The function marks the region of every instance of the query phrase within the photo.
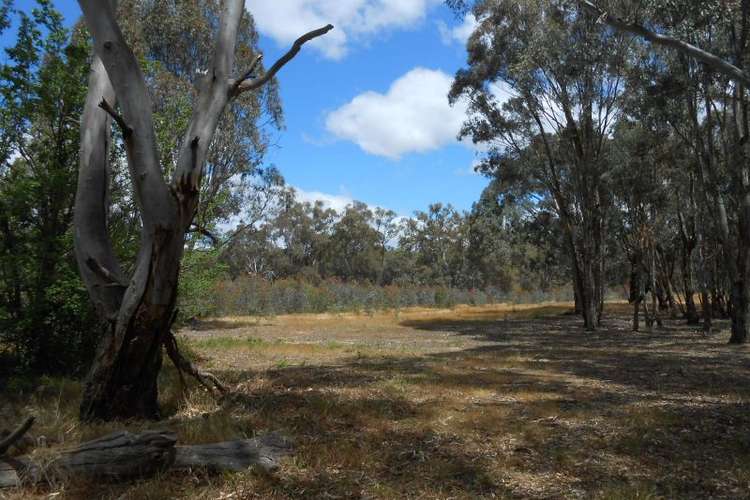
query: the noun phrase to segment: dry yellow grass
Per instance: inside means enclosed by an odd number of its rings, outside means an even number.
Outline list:
[[[181,336],[203,365],[210,366],[234,387],[234,394],[219,406],[198,388],[183,403],[172,370],[165,371],[163,402],[167,419],[158,426],[175,429],[183,442],[204,442],[252,435],[271,430],[283,432],[296,442],[296,452],[274,476],[245,473],[216,477],[202,472],[180,476],[171,475],[126,485],[75,484],[51,490],[59,498],[419,498],[744,498],[750,490],[750,407],[750,366],[747,349],[725,346],[726,334],[707,339],[671,320],[663,331],[635,334],[628,331],[624,304],[609,305],[610,316],[603,330],[594,334],[583,332],[578,318],[565,314],[572,304],[546,304],[530,306],[463,307],[452,310],[406,310],[372,314],[305,315],[264,318],[227,318],[205,322],[198,331],[181,331]],[[56,436],[53,448],[103,434],[116,425],[79,427],[74,418],[79,385],[62,381],[46,381],[44,388],[14,399],[12,419],[30,411],[41,414],[38,432]],[[10,498],[45,497],[50,490],[12,492]]]

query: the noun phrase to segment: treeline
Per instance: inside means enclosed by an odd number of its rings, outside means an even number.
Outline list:
[[[537,301],[547,298],[572,298],[572,289],[569,285],[569,264],[557,250],[560,235],[546,211],[533,216],[516,206],[502,207],[494,197],[485,197],[468,212],[460,212],[450,205],[434,204],[410,217],[399,217],[392,211],[355,201],[338,212],[320,202],[300,202],[293,188],[285,187],[279,175],[253,182],[253,196],[242,215],[247,221],[224,233],[200,232],[192,250],[188,252],[183,265],[181,303],[182,312],[188,315],[277,313],[389,308],[412,306],[444,306],[525,299]]]

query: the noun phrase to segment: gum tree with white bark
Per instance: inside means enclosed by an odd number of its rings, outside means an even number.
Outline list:
[[[261,56],[257,57],[250,68],[235,68],[235,53],[240,22],[244,12],[244,0],[224,0],[210,66],[199,82],[192,117],[180,145],[176,167],[170,180],[165,179],[164,166],[160,164],[149,93],[142,71],[118,24],[116,0],[79,0],[86,24],[92,36],[94,49],[88,92],[81,123],[81,156],[74,222],[76,255],[81,275],[95,306],[108,325],[86,381],[80,413],[83,420],[138,418],[159,419],[157,378],[162,364],[162,349],[165,345],[172,356],[175,348],[171,327],[174,320],[178,275],[186,238],[199,206],[199,195],[207,158],[220,118],[230,103],[242,93],[256,91],[268,83],[280,69],[298,53],[303,44],[330,31],[331,25],[310,32],[300,37],[288,52],[266,71],[261,71]],[[124,143],[134,196],[142,221],[139,253],[132,273],[127,277],[114,251],[107,227],[110,133],[112,122],[120,129]]]

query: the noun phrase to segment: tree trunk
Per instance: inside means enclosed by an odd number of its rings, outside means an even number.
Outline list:
[[[683,243],[681,266],[681,270],[683,281],[683,285],[685,300],[685,317],[689,325],[699,325],[699,317],[694,298],[695,291],[693,281],[693,276],[691,259],[694,246]]]
[[[109,420],[117,418],[136,418],[159,419],[157,378],[162,364],[162,347],[170,329],[175,306],[179,268],[184,242],[184,234],[174,230],[164,230],[153,235],[153,241],[143,242],[142,251],[133,281],[124,298],[116,325],[102,340],[87,380],[81,405],[81,417],[85,420]],[[139,294],[131,291],[144,290]]]
[[[732,286],[732,291],[731,300],[732,304],[731,321],[731,329],[730,344],[742,344],[746,343],[748,335],[748,326],[750,326],[750,310],[747,299],[749,291],[745,280],[736,280]]]

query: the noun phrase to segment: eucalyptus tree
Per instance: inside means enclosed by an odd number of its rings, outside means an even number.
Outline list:
[[[657,46],[673,50],[671,71],[682,76],[686,83],[684,119],[674,125],[694,153],[703,201],[708,210],[716,237],[721,247],[724,272],[731,280],[732,343],[746,343],[750,326],[750,180],[750,148],[747,86],[750,80],[746,70],[750,39],[750,2],[746,0],[674,3],[658,1],[640,3],[628,14],[633,20],[627,20],[605,9],[608,5],[581,0],[580,4],[615,29],[640,36]]]
[[[414,217],[406,221],[404,229],[398,244],[405,250],[413,255],[415,268],[416,281],[422,284],[435,284],[441,286],[460,286],[463,273],[465,269],[465,263],[468,239],[465,234],[464,216],[450,204],[434,203],[429,206],[427,211],[416,211]]]
[[[596,17],[564,1],[538,1],[482,0],[471,3],[479,25],[468,41],[468,68],[459,71],[450,94],[451,101],[468,98],[470,115],[461,133],[479,143],[488,143],[489,151],[485,158],[485,170],[511,184],[545,192],[553,199],[556,216],[564,227],[572,262],[574,288],[587,329],[595,329],[600,321],[603,301],[606,227],[606,214],[611,204],[607,182],[607,138],[620,110],[627,46],[617,34],[602,32],[596,24]]]
[[[102,340],[87,380],[81,405],[81,417],[85,419],[159,418],[157,378],[162,362],[162,345],[173,343],[170,330],[174,316],[178,275],[186,238],[198,212],[202,184],[210,164],[210,152],[216,131],[227,108],[245,93],[258,91],[272,79],[278,71],[298,53],[304,43],[329,31],[330,25],[301,36],[289,51],[267,71],[262,70],[260,54],[256,54],[250,66],[241,69],[235,64],[239,30],[245,13],[243,0],[225,0],[217,20],[212,53],[195,84],[198,90],[192,101],[192,111],[177,149],[170,181],[164,180],[170,166],[159,153],[151,96],[142,69],[118,22],[116,0],[79,0],[85,21],[93,39],[94,50],[86,102],[81,120],[81,157],[74,224],[76,255],[82,277],[97,309],[110,325]],[[109,129],[112,120],[116,123],[123,139],[132,191],[141,220],[139,251],[131,275],[126,276],[113,248],[107,229],[107,205]],[[253,47],[243,45],[242,50],[253,51]]]
[[[346,206],[340,218],[334,225],[327,250],[330,268],[326,274],[356,281],[362,281],[377,282],[382,256],[379,247],[381,235],[374,227],[374,216],[372,210],[364,203],[356,201]]]
[[[377,244],[380,255],[380,262],[378,270],[376,283],[384,286],[386,277],[385,274],[387,263],[388,248],[397,237],[401,231],[401,227],[400,220],[395,211],[379,207],[374,208],[372,224],[377,234]]]

